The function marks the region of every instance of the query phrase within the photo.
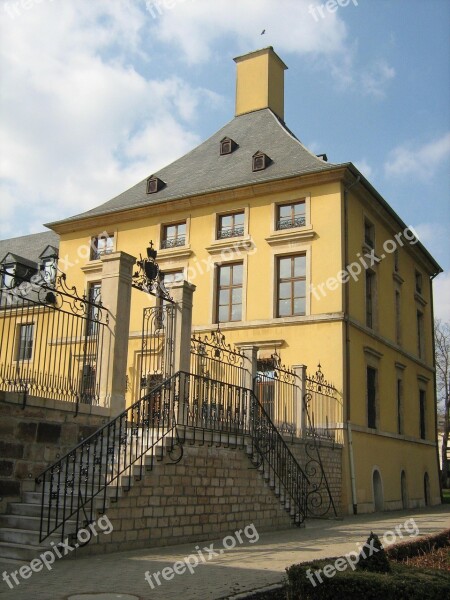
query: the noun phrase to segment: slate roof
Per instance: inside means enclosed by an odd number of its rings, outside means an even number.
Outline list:
[[[118,211],[206,193],[269,181],[302,174],[330,170],[337,166],[323,161],[310,151],[290,132],[282,121],[269,109],[263,109],[236,117],[207,140],[179,159],[155,173],[148,173],[161,179],[167,185],[155,194],[146,194],[147,179],[143,180],[128,190],[94,209],[48,225],[49,226]],[[264,171],[252,172],[252,156],[259,151],[267,154],[272,162]],[[220,156],[220,142],[225,136],[234,140],[239,147],[232,154]]]
[[[31,266],[30,263],[35,264],[39,263],[39,257],[44,251],[48,245],[59,248],[59,235],[52,231],[45,232],[18,237],[4,240],[0,240],[0,263],[9,254],[13,255],[17,262],[20,262],[20,259],[25,259],[25,263]]]

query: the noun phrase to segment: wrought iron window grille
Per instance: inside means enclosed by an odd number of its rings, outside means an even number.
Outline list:
[[[306,216],[301,216],[293,218],[289,217],[285,217],[278,220],[276,225],[276,229],[279,230],[289,229],[299,227],[306,226]]]

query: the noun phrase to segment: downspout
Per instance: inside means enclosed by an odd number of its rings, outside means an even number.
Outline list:
[[[348,445],[350,475],[353,513],[355,516],[357,513],[357,504],[356,481],[352,440],[350,400],[350,347],[349,324],[349,285],[347,281],[344,287],[344,312],[345,334],[345,349],[344,358],[345,362],[344,377],[344,396],[347,400],[344,405],[346,413],[343,420],[346,422]],[[346,270],[349,263],[348,254],[348,191],[361,180],[359,174],[355,181],[348,187],[344,187],[344,270]]]
[[[438,421],[437,412],[437,396],[436,373],[436,358],[435,341],[434,318],[434,309],[433,286],[433,279],[441,272],[438,272],[430,277],[430,305],[431,311],[432,333],[432,345],[433,367],[435,372],[434,385],[434,401],[435,435],[437,436],[436,441],[436,456],[438,468],[440,497],[442,505],[443,500],[442,489],[442,477],[440,476],[441,466],[439,455]]]

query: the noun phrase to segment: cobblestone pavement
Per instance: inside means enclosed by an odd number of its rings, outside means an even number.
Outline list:
[[[365,515],[348,516],[341,520],[317,521],[308,521],[306,527],[260,534],[257,542],[250,544],[246,537],[242,536],[242,545],[237,541],[234,549],[226,550],[208,560],[208,551],[203,552],[205,559],[193,571],[178,575],[172,572],[172,579],[168,581],[159,576],[160,586],[152,579],[154,590],[144,577],[146,570],[152,575],[190,555],[198,554],[194,544],[154,549],[145,549],[83,558],[81,549],[78,559],[70,560],[56,560],[51,569],[32,574],[28,580],[19,579],[20,584],[11,590],[4,580],[0,579],[0,600],[132,600],[136,598],[140,600],[215,600],[279,582],[283,579],[285,568],[293,563],[318,558],[341,555],[352,550],[357,550],[356,543],[365,541],[371,530],[381,535],[413,517],[421,534],[433,533],[450,527],[450,505],[444,505],[432,508]],[[20,566],[0,561],[0,573],[16,571]],[[213,544],[216,551],[224,548],[224,540],[218,540]],[[211,542],[199,542],[199,548],[209,547]]]

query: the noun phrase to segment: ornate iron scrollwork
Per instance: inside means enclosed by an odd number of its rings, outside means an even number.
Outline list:
[[[147,257],[143,258],[140,254],[140,259],[137,263],[139,270],[133,274],[132,285],[135,288],[148,293],[161,299],[173,303],[173,300],[168,291],[164,286],[163,281],[163,274],[156,260],[157,256],[157,250],[153,248],[153,243],[151,240],[147,250]]]

